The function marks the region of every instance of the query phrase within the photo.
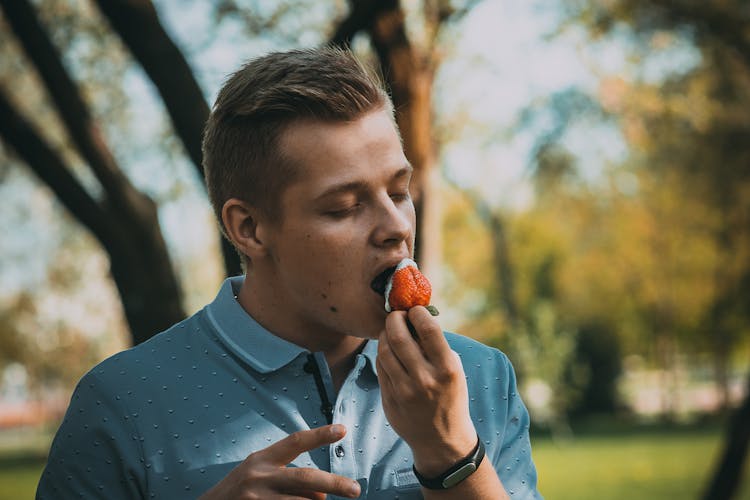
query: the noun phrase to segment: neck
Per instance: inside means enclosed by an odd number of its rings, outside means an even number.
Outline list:
[[[246,276],[237,297],[238,302],[248,314],[268,331],[281,338],[313,352],[324,352],[335,387],[338,390],[353,367],[356,355],[360,353],[366,343],[365,339],[333,331],[322,331],[309,325],[301,328],[296,324],[293,316],[277,313],[284,308],[278,306],[277,301],[267,293],[261,295],[257,290],[268,290],[261,286],[251,286],[250,277]]]
[[[341,349],[330,351],[324,351],[326,359],[332,378],[337,393],[354,366],[355,359],[357,354],[361,353],[366,343],[365,339],[350,336],[351,341],[351,345],[341,345]]]

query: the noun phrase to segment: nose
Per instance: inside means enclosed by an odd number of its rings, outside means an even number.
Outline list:
[[[409,240],[413,233],[415,218],[414,206],[410,200],[397,202],[386,195],[379,206],[377,213],[377,219],[373,233],[374,244],[377,246],[388,246],[397,245]]]

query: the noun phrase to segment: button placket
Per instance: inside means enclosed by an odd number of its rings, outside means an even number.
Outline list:
[[[355,406],[350,402],[358,398],[356,382],[361,373],[365,360],[361,355],[357,359],[352,371],[342,385],[339,391],[334,408],[335,421],[347,426],[347,433],[341,441],[332,444],[330,448],[331,472],[355,479],[359,479],[357,463],[360,459],[355,452],[355,438],[358,433],[355,423],[359,420]]]

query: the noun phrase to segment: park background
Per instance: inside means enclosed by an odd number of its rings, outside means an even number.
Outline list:
[[[741,0],[386,0],[153,0],[0,0],[0,477],[0,499],[32,498],[50,440],[77,379],[96,362],[153,334],[211,301],[224,275],[238,273],[237,257],[220,240],[200,177],[200,132],[221,81],[244,60],[268,51],[333,43],[347,45],[383,74],[394,99],[407,155],[416,168],[413,196],[420,214],[418,259],[433,283],[443,326],[503,349],[515,363],[521,390],[533,418],[532,439],[542,492],[548,499],[750,498],[747,455],[750,407],[750,7]]]

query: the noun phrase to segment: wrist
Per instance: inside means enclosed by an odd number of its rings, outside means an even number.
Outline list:
[[[485,449],[480,437],[477,435],[475,444],[471,452],[454,463],[446,469],[439,473],[434,475],[429,475],[419,471],[416,465],[413,466],[413,471],[419,482],[423,487],[434,490],[443,490],[451,488],[459,484],[473,474],[478,470],[485,455]]]
[[[440,474],[459,461],[469,455],[476,446],[477,442],[477,434],[473,431],[457,441],[438,444],[437,446],[434,442],[423,450],[412,449],[414,460],[414,466],[421,474],[428,477],[432,477]]]

